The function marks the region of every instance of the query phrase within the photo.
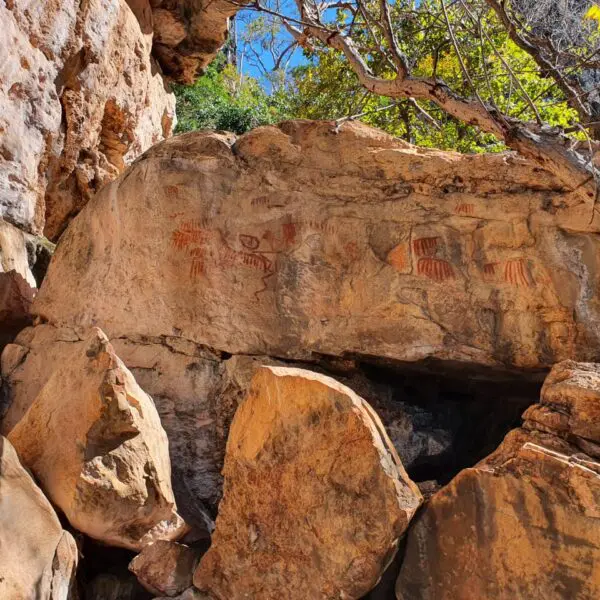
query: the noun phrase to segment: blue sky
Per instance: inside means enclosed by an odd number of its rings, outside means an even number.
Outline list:
[[[269,18],[269,17],[248,9],[242,9],[238,14],[235,20],[235,25],[237,33],[239,50],[243,51],[243,37],[249,23],[253,21],[258,17]],[[251,52],[247,52],[242,62],[238,64],[244,74],[259,79],[269,91],[270,85],[268,81],[265,81],[262,70],[253,63],[253,59]],[[269,51],[262,48],[260,43],[255,43],[252,47],[257,53],[264,65],[269,70],[273,70],[274,62]],[[287,62],[288,70],[306,62],[301,48],[296,48]],[[293,41],[289,33],[283,27],[277,37],[277,41],[284,48]],[[294,3],[284,2],[281,9],[284,14],[294,14],[295,10]]]

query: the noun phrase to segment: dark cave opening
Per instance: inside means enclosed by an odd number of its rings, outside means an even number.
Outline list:
[[[409,364],[361,357],[353,361],[353,369],[334,374],[370,402],[379,415],[411,479],[418,483],[431,482],[431,491],[447,483],[461,470],[472,466],[494,451],[509,431],[520,426],[522,413],[531,405],[538,401],[546,371],[528,372],[477,367],[472,365],[437,361]],[[337,365],[333,361],[325,368],[330,373],[336,372]],[[426,496],[428,490],[426,484],[423,489]]]

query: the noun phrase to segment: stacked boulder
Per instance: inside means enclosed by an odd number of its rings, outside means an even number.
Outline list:
[[[506,599],[523,598],[575,598],[589,600],[600,597],[600,365],[566,361],[555,366],[544,384],[540,403],[531,406],[525,413],[523,427],[511,431],[496,451],[474,467],[462,471],[443,489],[433,496],[409,532],[405,555],[397,585],[397,600],[432,600],[486,598]]]
[[[141,552],[129,566],[152,595],[217,600],[252,598],[362,598],[375,587],[390,564],[400,565],[396,598],[596,598],[600,593],[598,520],[600,373],[594,365],[561,360],[598,361],[598,284],[597,219],[591,222],[582,204],[547,175],[512,155],[468,156],[417,149],[359,124],[291,122],[236,137],[221,133],[188,134],[156,145],[88,204],[65,231],[42,287],[30,307],[36,325],[25,328],[1,355],[4,389],[2,429],[47,495],[74,528],[104,543]],[[401,431],[416,431],[416,414],[376,394],[383,389],[360,377],[362,363],[377,363],[399,372],[409,363],[473,373],[540,372],[557,362],[543,390],[541,403],[526,410],[524,426],[508,434],[498,449],[474,467],[463,470],[416,512],[424,498],[401,464],[453,449],[443,429],[415,451]],[[211,531],[211,547],[204,555],[194,545]],[[333,372],[349,386],[315,371]],[[403,536],[406,551],[393,561]],[[385,431],[390,425],[400,457]],[[382,410],[383,424],[366,397]]]
[[[194,575],[194,585],[210,597],[220,600],[248,598],[277,599],[283,595],[291,600],[309,598],[361,598],[374,587],[395,555],[399,541],[422,500],[418,487],[408,478],[379,418],[368,404],[351,390],[332,379],[299,369],[271,367],[259,370],[253,379],[247,397],[237,411],[230,430],[224,469],[225,487],[211,546]]]
[[[80,344],[76,344],[50,376],[29,408],[8,435],[23,462],[34,474],[53,503],[62,510],[72,526],[90,536],[105,543],[139,550],[156,539],[179,538],[185,531],[185,525],[175,510],[167,438],[152,400],[137,384],[131,374],[116,355],[107,339],[100,330],[96,329]]]

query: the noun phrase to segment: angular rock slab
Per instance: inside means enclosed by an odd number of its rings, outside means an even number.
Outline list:
[[[141,584],[152,593],[172,597],[182,593],[192,585],[192,578],[199,559],[200,551],[184,545],[162,540],[159,540],[144,547],[141,552],[129,563],[129,570],[135,574]]]
[[[595,456],[588,450],[598,448],[600,419],[600,366],[567,361],[554,367],[543,388],[541,402],[525,411],[523,428],[511,431],[494,453],[473,468],[464,470],[430,500],[409,531],[405,556],[397,583],[396,593],[398,600],[447,600],[496,599],[558,600],[563,599],[594,600],[600,596],[600,453]],[[579,437],[583,432],[590,438]]]
[[[194,586],[217,600],[236,600],[245,598],[280,599],[284,592],[287,600],[313,598],[360,598],[374,586],[395,554],[398,541],[422,500],[416,485],[409,479],[379,419],[369,405],[348,388],[330,378],[300,369],[265,366],[254,376],[247,398],[237,411],[230,430],[224,468],[225,486],[211,547],[203,557],[194,575]]]
[[[7,439],[0,436],[0,598],[10,600],[75,600],[74,585],[78,556],[77,548],[73,537],[62,528],[54,509],[22,465],[13,447]]]
[[[49,378],[23,417],[9,433],[9,438],[19,453],[23,462],[35,475],[50,498],[63,512],[75,528],[107,544],[137,549],[156,539],[173,539],[182,534],[185,526],[177,514],[170,479],[171,473],[167,438],[152,400],[141,388],[117,356],[103,333],[97,328],[91,331],[84,346],[75,345],[72,351],[64,353],[62,362]]]
[[[600,360],[600,284],[594,274],[600,267],[599,216],[590,224],[587,208],[534,166],[511,155],[463,155],[416,148],[358,123],[346,124],[338,131],[332,123],[302,121],[255,129],[236,140],[230,135],[204,132],[182,135],[154,146],[119,179],[103,189],[83,211],[62,238],[34,304],[34,314],[55,325],[102,328],[110,338],[176,336],[231,354],[263,355],[308,360],[316,353],[334,356],[369,355],[411,362],[432,358],[497,367],[541,368],[567,358]],[[76,291],[65,284],[66,280],[80,282]]]

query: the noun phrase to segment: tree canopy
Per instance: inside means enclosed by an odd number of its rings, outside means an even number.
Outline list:
[[[493,151],[509,147],[532,159],[551,172],[566,186],[594,201],[597,195],[596,172],[592,159],[600,133],[600,7],[590,0],[361,0],[334,0],[325,3],[312,0],[254,0],[238,18],[246,19],[237,64],[253,63],[268,86],[266,91],[256,79],[241,76],[234,65],[210,67],[207,80],[195,85],[196,97],[213,104],[201,110],[192,109],[188,91],[178,90],[182,130],[199,124],[241,131],[256,125],[290,117],[325,118],[339,121],[358,118],[416,144],[470,152]],[[304,61],[294,66],[290,58],[299,47]]]
[[[256,79],[240,74],[234,64],[227,63],[225,53],[221,53],[209,66],[205,74],[191,86],[175,85],[174,90],[177,100],[177,124],[175,132],[180,133],[202,129],[210,129],[225,130],[240,134],[260,125],[270,124],[281,120],[285,115],[282,105],[277,96],[266,92]]]

